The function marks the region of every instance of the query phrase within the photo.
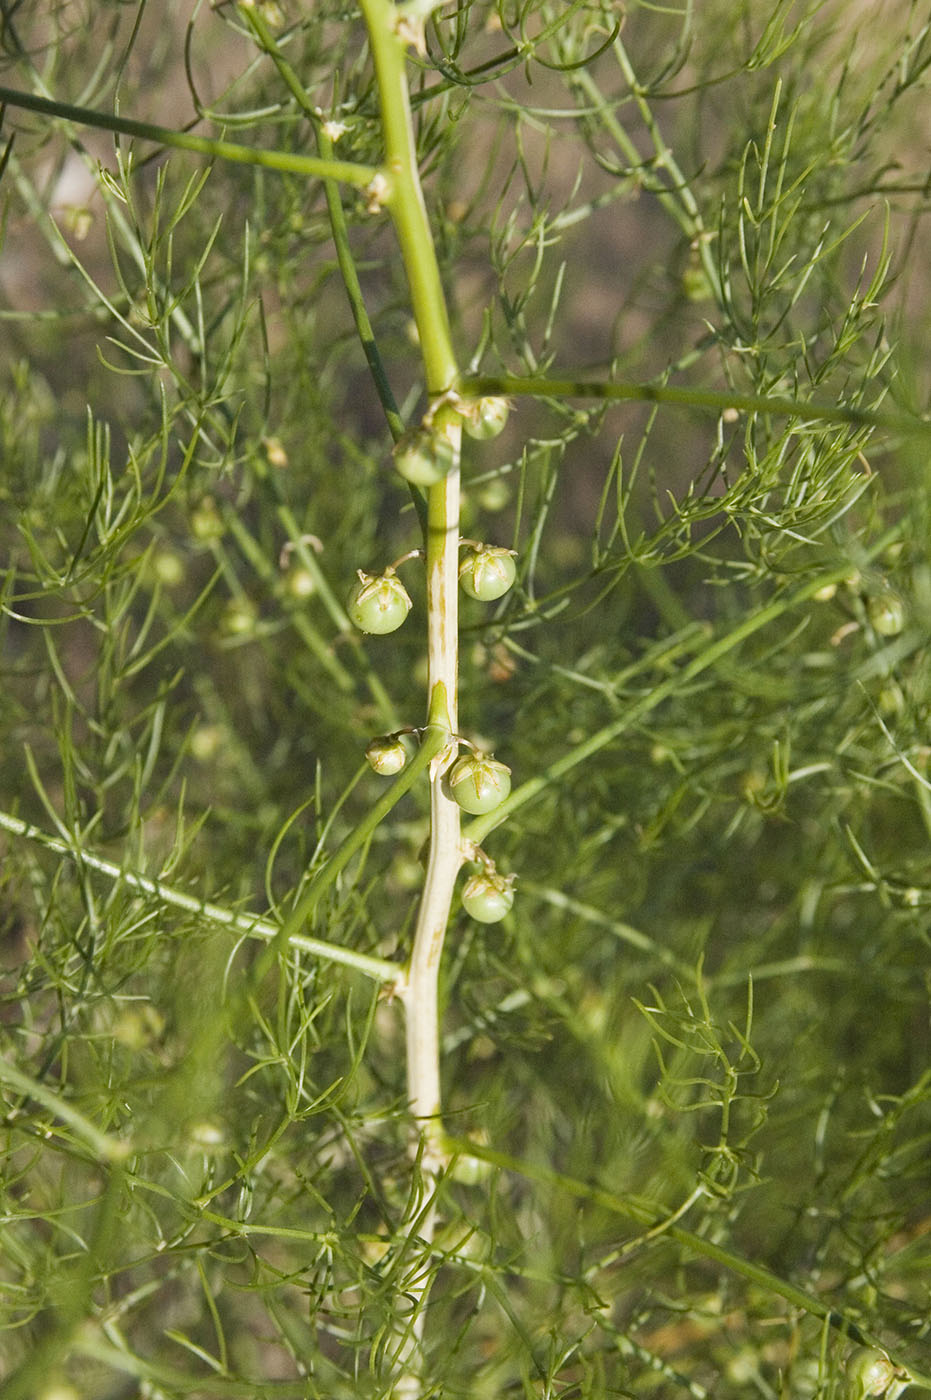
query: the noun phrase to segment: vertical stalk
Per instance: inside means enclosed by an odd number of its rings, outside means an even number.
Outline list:
[[[430,837],[426,876],[407,974],[399,989],[406,1015],[406,1058],[408,1099],[417,1130],[416,1144],[422,1173],[420,1197],[411,1204],[408,1229],[416,1232],[419,1247],[404,1291],[410,1307],[404,1331],[395,1349],[395,1396],[415,1400],[423,1392],[423,1338],[431,1276],[430,1255],[436,1220],[435,1189],[446,1158],[442,1137],[439,1043],[439,971],[455,881],[461,862],[459,807],[444,791],[442,777],[454,754],[457,725],[458,653],[459,436],[456,441],[456,466],[443,481],[429,489],[425,540],[428,644],[428,723],[446,731],[451,742],[431,761]],[[385,144],[382,198],[393,221],[402,253],[422,354],[427,394],[434,400],[455,387],[458,376],[444,294],[418,172],[405,65],[405,43],[398,31],[398,10],[390,0],[360,0],[373,56]]]
[[[405,64],[405,43],[398,31],[398,12],[390,0],[360,0],[368,31],[378,89],[386,158],[383,174],[386,180],[384,200],[393,221],[402,252],[423,359],[428,394],[435,396],[453,387],[458,376],[443,288],[419,178]]]
[[[399,239],[421,344],[427,391],[434,398],[449,390],[458,376],[441,279],[419,177],[405,66],[405,44],[397,28],[398,12],[390,0],[361,0],[374,62],[385,143],[385,201]],[[438,972],[455,877],[461,862],[458,807],[443,791],[442,776],[455,750],[452,744],[431,764],[431,832],[426,879],[406,982],[402,992],[407,1019],[408,1090],[412,1110],[424,1136],[428,1164],[437,1167],[441,1161],[438,1011]],[[457,727],[459,482],[458,461],[455,470],[429,491],[426,552],[429,699],[428,722],[454,734]]]
[[[427,869],[403,995],[406,1017],[406,1058],[408,1101],[418,1129],[417,1144],[420,1153],[421,1191],[410,1210],[422,1251],[405,1292],[412,1305],[408,1326],[397,1352],[398,1377],[393,1391],[398,1400],[415,1400],[422,1394],[422,1347],[431,1274],[428,1261],[436,1224],[436,1186],[447,1157],[443,1141],[439,1035],[439,972],[456,877],[461,863],[460,808],[444,791],[442,776],[456,750],[452,743],[431,762],[431,819]],[[428,504],[427,560],[429,721],[454,735],[457,723],[459,463],[446,480],[430,490]]]
[[[438,979],[440,961],[456,876],[461,863],[459,806],[443,791],[442,777],[455,747],[450,746],[431,763],[431,831],[426,879],[417,922],[404,997],[407,1020],[407,1076],[410,1107],[424,1134],[424,1166],[434,1171],[443,1161],[440,1112]],[[455,733],[457,724],[458,578],[458,528],[459,482],[457,469],[430,491],[428,505],[427,566],[429,721]]]

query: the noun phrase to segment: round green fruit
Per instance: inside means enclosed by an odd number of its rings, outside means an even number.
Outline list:
[[[499,397],[484,397],[475,401],[468,407],[464,420],[464,431],[472,438],[478,440],[489,440],[499,435],[505,427],[509,413],[509,405],[506,399]]]
[[[876,1348],[860,1347],[853,1352],[846,1363],[847,1383],[847,1395],[850,1400],[866,1400],[866,1397],[882,1396],[888,1388],[895,1375],[895,1368],[887,1356]]]
[[[468,914],[477,921],[483,923],[495,923],[504,918],[513,905],[514,897],[510,880],[488,872],[483,872],[470,877],[463,887],[461,897],[463,907]]]
[[[496,600],[510,589],[516,579],[516,566],[512,551],[497,546],[484,546],[480,549],[469,549],[461,561],[459,567],[459,578],[460,586],[466,594],[477,600],[487,602]]]
[[[373,770],[380,775],[387,776],[395,775],[406,766],[408,755],[398,735],[388,735],[375,738],[368,745],[365,752],[366,759]]]
[[[399,439],[393,450],[395,468],[403,478],[412,484],[426,488],[433,486],[444,480],[456,465],[461,417],[446,405],[438,408],[431,420],[408,431]]]
[[[410,597],[400,580],[391,572],[376,577],[359,570],[357,583],[353,585],[347,600],[347,611],[351,621],[362,631],[371,634],[386,634],[394,631],[402,625],[412,605]]]
[[[870,599],[867,605],[867,611],[870,622],[876,632],[882,636],[892,637],[901,633],[905,625],[905,607],[900,597],[891,591],[885,591]]]
[[[447,792],[463,810],[472,815],[483,815],[495,810],[507,797],[511,787],[510,768],[488,755],[470,754],[457,759],[446,775]]]

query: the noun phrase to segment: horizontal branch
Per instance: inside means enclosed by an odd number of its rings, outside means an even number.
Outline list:
[[[642,383],[565,379],[542,377],[482,376],[463,376],[455,386],[465,396],[529,396],[543,398],[584,398],[612,401],[636,401],[686,406],[717,411],[755,412],[796,418],[808,422],[835,422],[880,429],[906,435],[931,435],[931,420],[899,414],[887,414],[845,405],[830,404],[781,396],[760,395]]]
[[[148,140],[160,145],[193,151],[213,158],[275,170],[334,180],[362,188],[370,184],[379,171],[374,167],[275,150],[265,150],[201,136],[53,100],[0,86],[0,103],[84,126],[106,130],[122,135]]]
[[[158,880],[125,868],[76,846],[8,813],[0,812],[0,828],[18,837],[32,841],[57,854],[69,857],[80,867],[100,873],[130,889],[155,898],[167,905],[198,916],[247,936],[269,942],[281,937],[282,925],[252,914],[235,912],[227,908],[210,903]],[[329,962],[346,965],[380,982],[394,983],[401,972],[395,963],[294,932],[286,934],[289,946]]]

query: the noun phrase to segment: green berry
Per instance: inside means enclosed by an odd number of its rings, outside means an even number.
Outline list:
[[[412,484],[427,488],[437,484],[445,479],[456,465],[460,416],[448,406],[440,406],[429,421],[405,433],[395,446],[393,454],[395,466],[400,475]]]
[[[310,571],[302,567],[297,567],[289,570],[285,576],[285,587],[288,593],[295,599],[302,600],[312,596],[316,591],[316,582]]]
[[[488,755],[469,754],[458,759],[452,766],[446,776],[447,791],[464,811],[473,815],[482,815],[495,810],[507,797],[510,791],[510,768]]]
[[[463,886],[461,898],[463,907],[470,916],[480,923],[494,923],[502,920],[512,907],[514,898],[510,880],[489,872],[482,872],[470,877]]]
[[[369,764],[375,772],[385,776],[393,775],[401,771],[407,763],[407,753],[398,735],[388,735],[375,738],[367,746],[365,756]]]
[[[257,620],[257,614],[255,606],[249,598],[232,598],[227,602],[220,620],[220,626],[223,633],[230,637],[247,637],[254,633]]]
[[[868,1347],[859,1347],[852,1353],[846,1364],[847,1382],[846,1392],[850,1400],[864,1400],[868,1397],[883,1395],[888,1388],[895,1374],[895,1368],[887,1356],[877,1349]]]
[[[516,566],[512,551],[497,546],[484,546],[479,549],[469,549],[461,561],[459,567],[459,582],[464,592],[473,598],[485,602],[494,601],[510,589],[516,579]]]
[[[409,595],[401,582],[394,573],[389,572],[379,576],[371,575],[359,570],[357,583],[352,586],[347,602],[347,611],[351,620],[361,631],[372,634],[385,634],[395,631],[404,621],[412,605]]]
[[[870,599],[867,606],[869,620],[875,631],[882,636],[897,636],[905,627],[905,607],[899,596],[890,591],[885,591]]]
[[[485,397],[475,401],[469,406],[464,419],[464,431],[472,438],[478,440],[487,440],[498,436],[505,426],[509,412],[509,405],[506,399],[499,397]]]
[[[209,542],[217,539],[223,534],[224,526],[214,500],[208,496],[203,498],[190,517],[190,522],[193,534],[198,540]]]

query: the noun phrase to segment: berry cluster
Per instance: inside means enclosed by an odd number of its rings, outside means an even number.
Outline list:
[[[503,430],[509,411],[505,399],[488,397],[467,402],[451,395],[434,404],[420,425],[404,434],[394,447],[393,462],[398,473],[413,486],[428,488],[443,482],[455,465],[459,429],[478,441],[493,438]],[[347,613],[353,624],[366,634],[390,634],[403,624],[413,604],[396,570],[410,559],[423,556],[419,549],[406,554],[376,575],[360,570],[347,599]],[[510,794],[510,769],[491,755],[479,752],[461,737],[457,741],[471,751],[454,760],[443,779],[444,792],[470,815],[485,815],[495,810]],[[517,575],[514,550],[463,538],[458,573],[460,587],[467,596],[481,602],[497,601],[513,586]],[[482,867],[465,881],[461,897],[464,910],[478,922],[491,923],[501,920],[513,906],[513,876],[499,876],[492,861],[478,848],[470,847],[469,858]],[[418,735],[418,730],[407,729],[374,738],[366,748],[366,759],[374,771],[387,777],[399,773],[407,763],[408,753],[402,740],[404,735]]]

